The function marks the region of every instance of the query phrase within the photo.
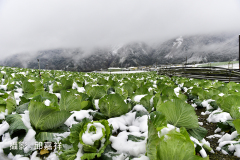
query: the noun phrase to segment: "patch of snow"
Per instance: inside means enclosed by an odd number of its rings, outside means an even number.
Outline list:
[[[113,127],[113,133],[114,133],[119,129],[123,131],[123,130],[127,130],[129,125],[132,124],[133,120],[134,122],[136,112],[132,112],[134,113],[128,113],[119,117],[111,118],[108,119],[109,125],[112,125]]]
[[[198,106],[194,103],[190,105],[193,107],[196,108]]]
[[[179,93],[181,89],[180,87],[176,87],[175,89],[174,87],[174,91],[177,97],[178,97]]]
[[[155,96],[153,96],[150,100],[150,106],[153,106],[153,100]]]
[[[222,122],[226,122],[228,120],[232,120],[232,118],[229,113],[225,112],[221,112],[223,111],[219,108],[218,109],[212,112],[207,119],[208,122],[214,122],[212,123]]]
[[[78,86],[76,82],[73,82],[72,87],[72,89],[74,89],[78,88]]]
[[[13,73],[11,74],[13,78],[15,77],[15,73]]]
[[[49,88],[49,93],[53,93],[53,84],[52,84],[48,86]]]
[[[129,126],[128,128],[130,132],[140,132],[140,128],[136,126]]]
[[[60,100],[61,98],[61,94],[59,93],[52,93],[55,94]],[[50,93],[50,92],[49,91],[49,93]]]
[[[112,48],[112,52],[113,54],[117,54],[118,50],[124,46],[121,44],[119,45],[113,46]]]
[[[112,125],[113,127],[113,133],[117,132],[118,129],[122,130],[120,131],[125,131],[129,129],[129,127],[134,126],[135,126],[135,130],[137,126],[141,132],[146,132],[148,131],[147,120],[148,122],[148,117],[149,116],[145,115],[141,117],[138,117],[135,119],[136,112],[130,112],[126,114],[119,117],[112,118],[108,119],[109,125]]]
[[[9,125],[5,120],[4,123],[3,121],[1,125],[0,123],[0,136],[4,134],[4,132],[5,132],[9,129]]]
[[[143,95],[136,95],[134,98],[135,103],[136,102],[140,102],[141,98],[145,97],[147,94]]]
[[[68,137],[70,133],[71,132],[66,132],[62,133],[54,133],[54,139],[58,142],[62,139]]]
[[[239,69],[239,63],[234,63],[233,66],[232,65],[229,66],[233,69]],[[216,67],[228,68],[228,65],[220,65],[220,66],[216,66]],[[233,67],[233,68],[232,68]]]
[[[235,149],[234,156],[240,157],[240,144],[236,144],[235,147]]]
[[[217,94],[222,97],[223,95],[224,97],[224,93],[219,93],[221,94]]]
[[[176,127],[170,124],[167,124],[167,127],[165,127],[158,132],[158,137],[161,138],[161,137],[166,135],[166,133],[167,135],[169,131],[176,129],[176,131],[180,132],[179,128]]]
[[[219,151],[222,149],[219,147],[217,147],[216,150]]]
[[[78,87],[77,90],[78,92],[83,93],[85,92],[85,88],[83,87]]]
[[[50,106],[51,101],[47,99],[44,101],[44,103],[46,106]]]
[[[99,106],[99,99],[95,99],[94,104],[97,110],[100,109]]]
[[[230,141],[237,137],[239,134],[238,135],[237,131],[235,131],[231,133],[231,135],[227,133],[226,134],[222,136],[222,138],[217,141],[219,142]],[[219,144],[220,147],[225,146],[220,144]]]
[[[35,138],[36,133],[33,129],[29,129],[26,135],[23,140],[23,143],[28,145],[24,148],[24,153],[26,153],[30,151],[30,150],[34,150],[35,143],[37,142]]]
[[[6,91],[7,89],[7,85],[0,85],[0,89],[2,89]]]
[[[218,127],[214,132],[215,133],[221,132],[221,128]]]
[[[5,71],[1,71],[2,74],[6,74],[6,72]]]
[[[21,74],[25,76],[26,76],[27,73],[25,72],[20,72],[17,74]]]
[[[138,156],[140,154],[145,154],[146,150],[146,143],[147,139],[146,137],[143,141],[137,142],[133,142],[135,141],[128,140],[128,135],[130,135],[130,134],[135,136],[140,137],[142,136],[147,137],[147,132],[145,133],[134,132],[128,133],[130,132],[123,131],[118,134],[117,137],[112,136],[111,135],[110,140],[112,143],[112,147],[120,153],[127,153],[134,156]]]
[[[5,80],[6,79],[2,79],[1,84],[2,86],[4,84]]]
[[[24,124],[28,129],[32,129],[29,116],[29,111],[27,110],[23,112],[25,113],[23,114],[19,114],[23,117],[21,119]]]
[[[21,101],[20,97],[23,95],[22,90],[22,88],[18,88],[17,88],[15,93],[14,91],[14,95],[16,102],[16,103],[18,106],[20,101]]]
[[[29,160],[29,158],[27,157],[23,157],[23,155],[20,155],[18,154],[14,156],[15,155],[12,155],[11,151],[8,155],[8,159],[9,158],[13,160]]]
[[[35,82],[35,80],[28,79],[28,82]]]
[[[235,156],[240,157],[240,152],[239,154],[240,148],[240,140],[236,141],[233,141],[233,139],[235,139],[239,134],[238,135],[237,131],[235,131],[231,133],[231,135],[227,133],[224,135],[218,140],[219,144],[219,147],[218,145],[217,150],[219,150],[220,151],[223,146],[228,145],[228,146],[229,151],[233,151],[231,152],[235,151],[234,154]],[[225,153],[225,150],[222,149],[222,152]]]
[[[181,35],[180,37],[176,39],[176,41],[173,46],[177,45],[177,48],[179,48],[183,42],[183,39]]]
[[[5,112],[0,112],[0,120],[1,120],[5,119],[5,115],[8,115],[8,111],[9,110],[5,109]]]
[[[207,111],[205,112],[201,112],[201,115],[207,115],[212,113],[208,111]]]
[[[215,135],[211,135],[207,137],[205,137],[210,139],[213,138],[221,138],[223,136],[219,134],[213,134]]]
[[[134,106],[133,109],[134,110],[139,111],[143,111],[148,112],[144,106],[139,104],[138,104]]]
[[[13,144],[17,143],[18,137],[16,137],[12,139],[11,138],[9,132],[8,132],[4,134],[3,133],[2,140],[0,143],[0,153],[3,153],[3,148],[7,148],[11,146]]]
[[[222,150],[222,153],[226,155],[228,155],[228,153],[224,150]]]
[[[98,122],[91,124],[90,122],[87,126],[87,130],[82,134],[82,139],[85,144],[90,145],[94,145],[94,143],[95,141],[100,139],[103,135],[102,129],[106,130],[105,129],[105,128],[101,123],[97,123]],[[96,130],[96,133],[90,132],[89,131],[89,130],[91,126],[95,126]]]
[[[148,92],[149,92],[154,89],[150,87],[149,89],[148,87]]]
[[[133,158],[132,160],[150,160],[147,156],[143,155],[138,155],[141,157],[137,158]]]
[[[80,160],[83,155],[82,149],[83,147],[84,146],[80,143],[78,143],[78,147],[79,149],[77,153],[77,156],[75,160]]]
[[[208,110],[213,109],[211,105],[209,104],[211,101],[215,101],[216,100],[209,99],[207,100],[205,100],[201,103],[204,108],[205,106],[206,110]]]
[[[203,138],[202,142],[200,142],[195,138],[191,136],[190,138],[195,144],[194,143],[194,147],[196,143],[197,144],[203,148],[199,151],[199,152],[203,158],[207,157],[207,154],[205,150],[202,146],[205,144],[209,146],[210,146],[209,142],[208,142],[204,139]]]
[[[232,144],[231,143],[228,147],[228,150],[232,152],[235,150],[235,146]]]
[[[93,84],[92,87],[97,86],[102,86],[104,85]]]
[[[88,113],[91,112],[95,112],[92,110],[82,110],[78,111],[73,111],[70,113],[74,113],[65,121],[67,122],[63,123],[71,128],[73,124],[75,124],[80,123],[74,120],[76,117],[76,120],[80,121],[85,118],[93,119],[92,118],[92,116]]]
[[[132,123],[133,126],[139,127],[140,131],[143,132],[147,132],[148,130],[148,124],[147,126],[148,119],[148,115],[145,115],[141,117],[137,117]]]

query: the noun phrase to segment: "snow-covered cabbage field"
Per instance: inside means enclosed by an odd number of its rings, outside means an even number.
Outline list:
[[[9,159],[18,160],[36,160],[40,159],[55,160],[76,160],[85,159],[108,160],[164,160],[209,159],[216,150],[233,157],[240,157],[240,85],[232,82],[226,83],[214,81],[162,76],[152,72],[125,74],[115,74],[85,73],[45,70],[41,70],[41,80],[37,70],[5,67],[0,67],[0,153],[6,155]],[[207,137],[208,130],[202,127],[203,122],[199,121],[196,110],[206,108],[201,114],[207,116],[208,123],[216,123],[218,127],[214,129],[215,133]],[[218,137],[218,143],[216,148],[212,148],[210,140]]]

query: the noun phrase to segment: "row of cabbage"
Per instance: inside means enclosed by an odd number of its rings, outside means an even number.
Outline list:
[[[237,145],[240,119],[238,106],[240,85],[235,83],[226,84],[214,81],[186,79],[186,78],[160,76],[153,72],[119,75],[109,75],[93,73],[84,73],[47,70],[41,70],[41,79],[37,70],[1,67],[0,77],[1,81],[0,89],[0,127],[1,143],[0,152],[3,152],[11,158],[21,160],[38,158],[43,159],[67,159],[71,160],[78,159],[148,159],[152,160],[159,159],[208,159],[207,152],[212,152],[210,144],[204,139],[208,131],[200,126],[194,107],[202,107],[207,102],[207,111],[213,115],[229,112],[233,118],[224,122],[219,122],[219,126],[223,129],[229,129],[236,135],[231,143],[225,143],[222,148],[233,154],[238,147],[229,150],[229,145]],[[15,150],[11,148],[15,142],[18,146]],[[36,146],[36,144],[43,144],[42,148]],[[47,150],[50,144],[52,150]],[[199,152],[201,156],[196,155]]]
[[[220,151],[224,154],[227,154],[231,156],[235,156],[240,157],[240,135],[239,137],[240,131],[240,98],[240,87],[239,83],[230,82],[228,83],[220,82],[216,81],[191,79],[187,81],[183,78],[174,77],[173,79],[176,83],[181,84],[180,86],[181,90],[186,90],[184,91],[188,97],[188,103],[197,108],[202,107],[206,107],[206,112],[200,114],[205,115],[209,115],[207,119],[208,123],[217,123],[218,128],[214,132],[220,134],[215,134],[208,137],[209,138],[219,138],[218,142],[218,146],[216,150]]]

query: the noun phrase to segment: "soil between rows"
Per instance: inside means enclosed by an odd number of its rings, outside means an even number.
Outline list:
[[[208,141],[209,141],[211,147],[214,151],[216,153],[208,153],[209,157],[210,160],[240,160],[240,158],[236,157],[237,156],[226,155],[221,152],[222,151],[217,151],[216,149],[218,146],[218,142],[219,138],[204,138]],[[211,135],[217,134],[213,132],[219,127],[217,127],[217,123],[209,123],[207,120],[207,119],[209,115],[201,115],[201,112],[205,112],[207,110],[204,108],[197,108],[196,113],[198,117],[198,121],[203,123],[202,127],[204,127],[208,132],[206,136],[207,137]]]

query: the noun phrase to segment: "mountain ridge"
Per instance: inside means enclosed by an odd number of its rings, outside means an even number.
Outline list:
[[[33,68],[38,69],[37,59],[40,59],[40,64],[42,69],[50,69],[76,71],[90,71],[104,69],[111,67],[146,66],[156,64],[179,63],[183,63],[187,61],[190,62],[207,62],[230,61],[239,59],[238,54],[238,37],[233,34],[220,34],[218,35],[204,35],[182,36],[170,39],[160,44],[151,46],[144,42],[136,42],[108,47],[96,48],[92,50],[90,54],[86,54],[81,48],[59,49],[46,50],[40,51],[35,54],[16,54],[5,59],[0,62],[1,65],[15,67]],[[27,57],[29,58],[22,58]]]

